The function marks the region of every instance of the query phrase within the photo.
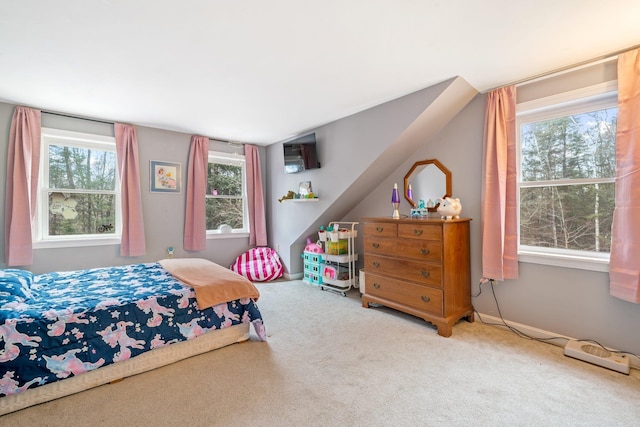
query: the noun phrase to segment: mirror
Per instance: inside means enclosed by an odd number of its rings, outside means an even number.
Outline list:
[[[430,159],[416,162],[404,177],[404,194],[406,199],[413,208],[417,208],[419,199],[423,199],[426,205],[431,199],[435,205],[427,208],[431,212],[435,212],[437,207],[437,199],[445,197],[449,197],[452,195],[451,172],[436,159]]]

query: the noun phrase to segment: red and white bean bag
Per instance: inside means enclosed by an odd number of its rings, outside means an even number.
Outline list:
[[[276,251],[268,247],[258,247],[249,250],[238,257],[230,267],[230,269],[245,277],[251,281],[257,282],[275,280],[283,275],[283,267],[280,258]]]

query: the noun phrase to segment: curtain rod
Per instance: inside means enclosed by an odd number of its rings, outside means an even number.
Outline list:
[[[113,122],[106,121],[95,119],[81,117],[60,113],[43,110],[41,110],[42,113],[47,114],[70,118],[77,119],[112,125],[116,124]],[[209,138],[209,139],[217,142],[224,143],[231,146],[240,147],[244,147],[244,143],[233,141],[226,141],[220,140],[213,138]]]
[[[640,45],[635,45],[635,46],[603,55],[584,61],[539,74],[534,76],[522,79],[503,85],[486,90],[482,93],[487,93],[500,88],[514,85],[516,86],[557,75],[576,70],[589,65],[594,65],[599,62],[607,62],[605,61],[616,59],[618,55],[640,47]]]
[[[107,124],[114,125],[114,122],[110,122],[101,120],[87,118],[75,116],[54,112],[42,110],[42,113],[47,114],[70,118],[96,122],[101,123]]]
[[[230,146],[236,147],[240,148],[245,146],[247,144],[240,142],[228,140],[222,140],[214,138],[212,138],[206,137],[211,141],[229,145]]]

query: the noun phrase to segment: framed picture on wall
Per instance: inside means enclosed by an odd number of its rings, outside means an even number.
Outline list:
[[[171,193],[181,193],[181,164],[172,162],[158,161],[150,160],[150,192]]]

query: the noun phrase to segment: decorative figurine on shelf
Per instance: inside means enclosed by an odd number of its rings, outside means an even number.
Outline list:
[[[299,183],[299,193],[302,199],[303,198],[308,198],[308,195],[313,193],[311,181],[303,181]]]
[[[417,208],[411,209],[411,217],[414,218],[420,218],[427,217],[429,216],[428,209],[426,209],[424,200],[420,198]]]
[[[451,220],[452,219],[458,219],[462,209],[462,206],[459,198],[446,197],[443,199],[437,199],[440,203],[437,209],[438,214],[441,216],[441,219]]]
[[[296,193],[295,193],[292,191],[288,191],[288,193],[287,194],[283,196],[279,199],[277,200],[281,203],[284,200],[288,199],[292,199],[296,198]]]
[[[397,183],[395,183],[393,188],[392,195],[392,200],[393,211],[392,218],[397,219],[401,218],[400,217],[399,210],[400,200]]]

